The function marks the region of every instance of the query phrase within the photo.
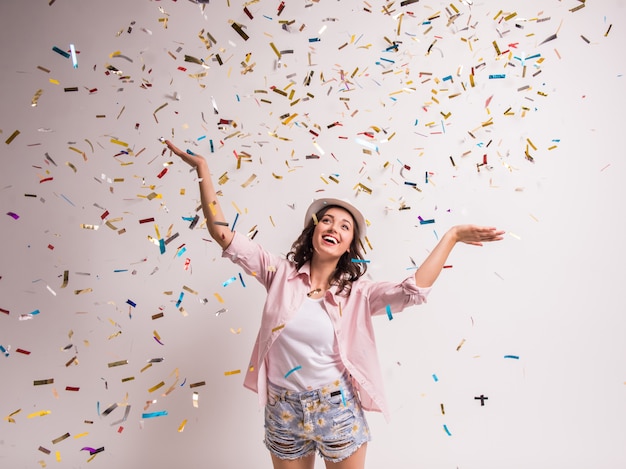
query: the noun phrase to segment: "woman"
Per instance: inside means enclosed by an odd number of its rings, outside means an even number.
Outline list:
[[[285,258],[272,255],[256,243],[229,228],[217,199],[206,159],[189,151],[183,152],[167,139],[164,144],[184,161],[196,169],[199,180],[202,207],[211,237],[223,248],[223,254],[256,278],[268,290],[261,324],[243,386],[258,393],[260,403],[265,406],[265,441],[275,469],[313,469],[316,450],[323,458],[327,468],[363,469],[370,434],[363,410],[380,411],[388,418],[388,410],[384,395],[381,371],[377,356],[371,316],[401,311],[406,307],[424,302],[454,245],[459,242],[480,246],[483,242],[501,240],[503,232],[494,228],[469,225],[455,226],[447,232],[415,273],[402,282],[374,282],[362,277],[366,270],[359,241],[366,231],[365,219],[358,209],[343,199],[322,199],[314,201],[307,210],[304,229]]]

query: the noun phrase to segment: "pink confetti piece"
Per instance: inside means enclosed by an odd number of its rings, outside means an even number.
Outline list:
[[[11,217],[16,220],[19,219],[19,215],[13,212],[7,212],[7,215]]]

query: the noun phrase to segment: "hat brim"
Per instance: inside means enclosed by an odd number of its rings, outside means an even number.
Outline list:
[[[358,227],[360,236],[364,237],[366,233],[367,225],[364,217],[360,211],[352,204],[344,199],[328,198],[323,198],[313,201],[307,210],[304,221],[305,228],[309,222],[314,217],[312,216],[325,207],[330,206],[338,206],[348,211],[353,217]]]

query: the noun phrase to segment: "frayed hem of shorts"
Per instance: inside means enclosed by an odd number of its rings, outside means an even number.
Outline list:
[[[370,442],[372,440],[370,439],[359,444],[349,455],[338,458],[326,457],[318,448],[318,453],[321,458],[325,461],[327,461],[333,463],[339,463],[347,459],[352,456],[364,445]]]
[[[272,455],[281,460],[284,460],[293,461],[307,457],[311,455],[311,454],[315,454],[315,449],[313,449],[307,453],[303,455],[293,456],[288,456],[276,453],[264,440],[264,444],[270,453]]]

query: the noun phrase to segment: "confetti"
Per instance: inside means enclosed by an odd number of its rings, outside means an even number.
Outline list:
[[[158,411],[156,412],[146,413],[142,413],[141,418],[144,419],[154,418],[158,417],[167,416],[169,412],[165,411]]]
[[[299,370],[303,367],[300,365],[298,365],[287,372],[284,376],[284,378],[286,378],[294,372]]]
[[[9,144],[20,134],[20,131],[19,130],[15,130],[4,143]],[[40,182],[42,182],[41,180]]]

